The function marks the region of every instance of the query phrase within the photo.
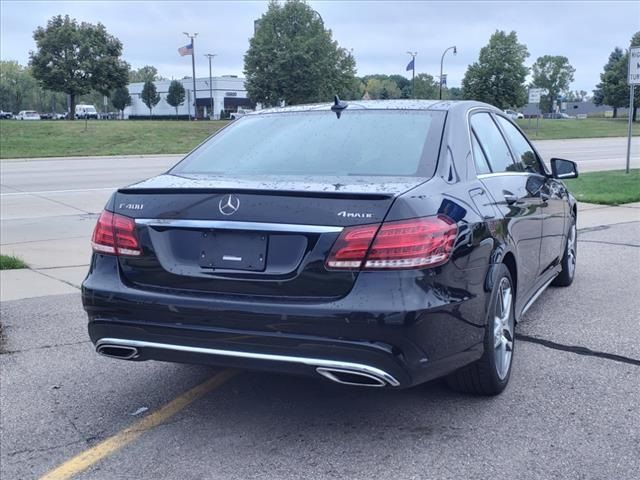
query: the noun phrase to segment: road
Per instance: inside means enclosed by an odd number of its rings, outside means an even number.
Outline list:
[[[56,192],[61,190],[112,189],[155,175],[168,169],[180,159],[179,154],[154,157],[93,157],[74,159],[7,161],[1,162],[2,176],[0,194],[18,194],[22,192]],[[615,137],[610,138],[555,140],[537,141],[533,143],[546,161],[553,157],[564,158],[576,161],[581,172],[611,169],[621,169],[625,168],[626,148],[626,138]],[[632,142],[632,167],[640,168],[640,137],[633,137]]]
[[[624,169],[626,164],[626,155],[627,139],[618,137],[608,138],[578,139],[533,141],[541,156],[548,162],[553,157],[569,159],[577,162],[580,172],[607,170]],[[631,154],[631,168],[640,168],[640,136],[632,137]]]

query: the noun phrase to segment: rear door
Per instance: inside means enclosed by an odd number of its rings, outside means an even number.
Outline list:
[[[516,254],[518,265],[518,285],[524,287],[524,294],[534,285],[539,269],[539,258],[542,230],[542,203],[540,197],[535,194],[536,179],[529,174],[520,170],[519,166],[515,163],[506,140],[489,112],[479,112],[473,114],[470,119],[474,158],[479,178],[487,188],[495,200],[496,206],[506,220],[506,228],[516,246]]]
[[[565,190],[561,183],[547,175],[542,162],[539,156],[523,134],[508,120],[501,116],[495,116],[508,139],[517,162],[522,170],[530,174],[538,190],[536,194],[540,199],[543,215],[539,273],[541,274],[558,261],[563,251],[565,228],[566,203],[565,198]]]

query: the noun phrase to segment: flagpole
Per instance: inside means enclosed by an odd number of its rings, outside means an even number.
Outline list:
[[[212,83],[212,59],[217,55],[215,54],[205,54],[206,57],[208,57],[209,63],[209,78],[210,100],[210,106],[209,119],[212,120],[214,119],[213,104]]]
[[[197,96],[196,85],[195,62],[195,38],[199,33],[190,34],[186,32],[183,32],[186,36],[190,38],[191,42],[192,69],[193,83],[194,101],[193,99],[194,105],[194,119],[197,119]]]
[[[409,51],[407,52],[412,58],[412,98],[415,98],[415,58],[417,54],[417,52],[411,52]]]

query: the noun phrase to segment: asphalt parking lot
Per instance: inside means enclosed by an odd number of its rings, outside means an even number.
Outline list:
[[[91,160],[80,168],[65,166],[66,160],[2,164],[1,248],[3,252],[20,254],[33,269],[2,273],[0,363],[0,479],[56,478],[243,479],[353,478],[480,479],[637,479],[640,468],[640,218],[640,205],[610,208],[581,205],[577,278],[571,288],[548,288],[519,325],[513,378],[507,390],[498,398],[480,398],[451,393],[440,380],[410,390],[388,391],[343,387],[320,380],[152,362],[130,363],[96,356],[89,341],[77,287],[86,271],[89,253],[88,236],[112,187],[154,174],[175,161],[175,156],[151,159]],[[585,143],[554,145],[578,153]],[[582,165],[601,165],[587,157]]]
[[[318,380],[248,372],[231,373],[199,366],[152,363],[130,363],[96,356],[88,340],[78,293],[2,302],[3,341],[0,365],[2,373],[1,478],[37,478],[63,463],[68,475],[49,478],[127,478],[237,479],[258,478],[511,478],[637,479],[640,468],[640,335],[638,315],[640,308],[640,221],[632,221],[604,227],[583,228],[579,235],[579,266],[576,280],[571,288],[552,288],[545,292],[520,324],[514,373],[509,388],[498,398],[477,398],[452,393],[439,381],[406,391],[383,391],[343,387]],[[115,436],[114,444],[79,459],[73,457]],[[182,394],[195,387],[201,388],[188,399]],[[133,425],[133,433],[120,433]]]

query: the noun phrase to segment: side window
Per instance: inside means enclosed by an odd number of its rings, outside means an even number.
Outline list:
[[[476,134],[472,131],[471,137],[472,139],[472,151],[475,164],[476,168],[478,174],[483,174],[490,173],[491,171],[488,164],[488,161],[482,149],[482,148],[478,142]]]
[[[494,121],[488,113],[478,113],[471,116],[471,125],[477,136],[477,140],[483,148],[492,171],[497,172],[520,171],[514,162],[508,147],[502,135]]]
[[[513,149],[516,156],[516,162],[520,164],[520,168],[525,171],[533,173],[544,174],[544,170],[535,152],[527,140],[522,134],[511,122],[500,116],[497,116],[498,121],[505,133]]]

